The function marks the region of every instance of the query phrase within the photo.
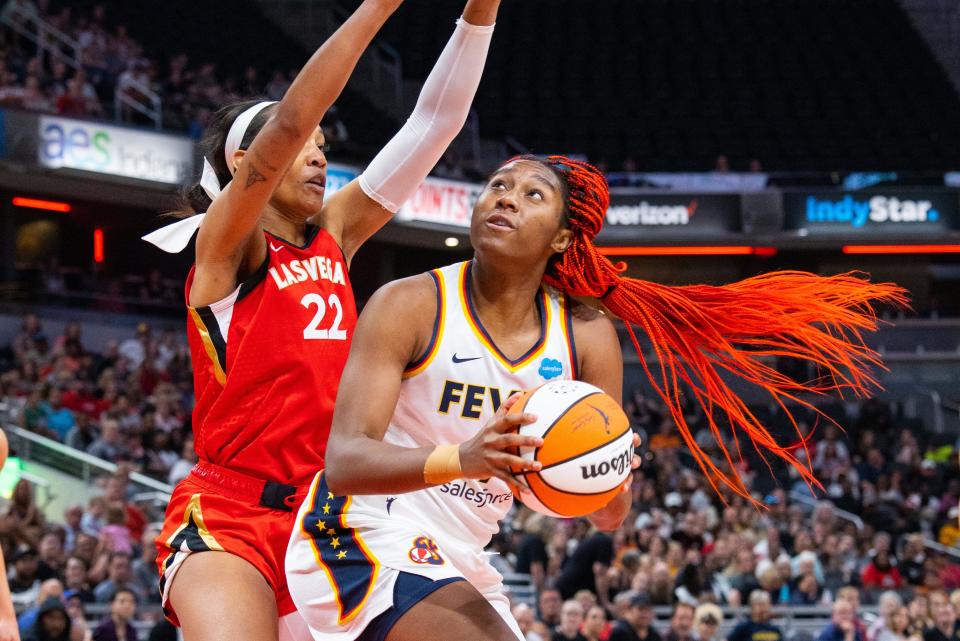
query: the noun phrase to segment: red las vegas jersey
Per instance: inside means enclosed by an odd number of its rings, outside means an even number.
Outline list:
[[[322,465],[338,386],[358,317],[344,254],[328,232],[313,226],[309,227],[303,248],[265,232],[268,257],[263,266],[226,298],[206,307],[188,308],[188,335],[194,366],[195,407],[193,417],[195,448],[200,459],[259,478],[297,486],[307,485]],[[192,269],[186,283],[187,302],[194,273]]]

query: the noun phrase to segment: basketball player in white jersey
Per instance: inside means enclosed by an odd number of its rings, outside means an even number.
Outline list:
[[[318,474],[300,511],[287,553],[287,574],[291,595],[317,641],[503,641],[522,638],[502,589],[501,576],[491,567],[483,550],[513,502],[512,490],[523,492],[509,468],[536,470],[541,465],[507,453],[508,447],[541,445],[541,439],[516,435],[515,427],[535,421],[530,415],[506,415],[515,393],[555,379],[579,379],[599,387],[619,401],[622,387],[622,355],[616,332],[608,317],[541,283],[549,261],[572,242],[567,222],[569,197],[561,174],[538,162],[520,160],[508,164],[492,176],[475,207],[471,228],[475,259],[388,284],[373,296],[361,315],[337,400],[324,472]],[[617,528],[630,510],[629,478],[622,493],[590,520],[606,531]]]

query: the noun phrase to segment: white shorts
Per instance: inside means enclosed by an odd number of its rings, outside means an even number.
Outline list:
[[[321,474],[317,475],[296,519],[297,526],[291,536],[286,556],[286,575],[291,596],[316,641],[356,641],[375,618],[394,606],[394,588],[401,573],[413,574],[435,581],[462,579],[469,581],[489,602],[521,641],[523,637],[511,614],[509,601],[504,593],[501,575],[490,565],[487,554],[451,537],[437,538],[438,528],[431,528],[429,523],[415,523],[407,519],[350,512],[349,527],[345,518],[351,503],[351,497],[334,497],[328,490]]]

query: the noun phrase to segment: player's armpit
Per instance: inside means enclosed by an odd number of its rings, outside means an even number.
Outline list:
[[[622,397],[623,373],[622,351],[614,324],[610,317],[599,311],[588,308],[574,308],[573,313],[573,330],[578,358],[578,379],[596,386],[621,403]]]

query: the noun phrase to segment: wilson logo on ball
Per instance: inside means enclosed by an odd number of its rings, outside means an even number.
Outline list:
[[[625,470],[629,469],[632,457],[632,450],[628,450],[608,461],[604,461],[599,464],[592,464],[589,466],[581,466],[582,478],[585,480],[607,475],[612,471],[619,475],[623,474]]]
[[[606,505],[619,493],[631,470],[633,434],[628,419],[617,401],[595,386],[576,380],[556,380],[524,393],[511,409],[511,413],[529,412],[537,417],[536,422],[518,428],[519,434],[541,437],[544,443],[538,447],[522,447],[515,450],[520,457],[539,462],[542,468],[535,472],[516,472],[519,482],[530,490],[518,498],[533,510],[553,516],[574,517],[592,513]]]

